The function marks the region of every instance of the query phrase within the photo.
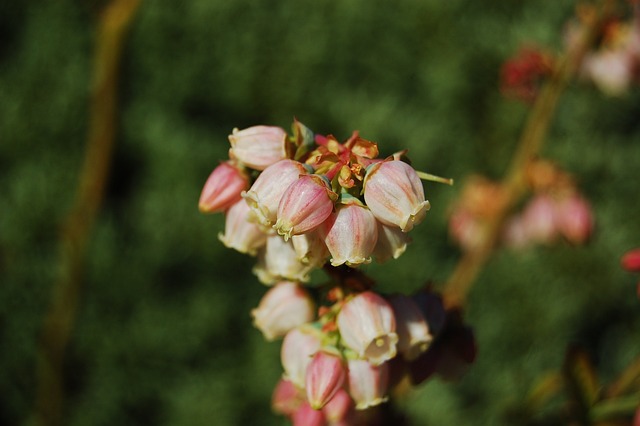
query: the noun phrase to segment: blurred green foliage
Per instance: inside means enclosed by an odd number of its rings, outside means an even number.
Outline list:
[[[144,0],[127,39],[122,66],[117,145],[108,193],[89,244],[80,306],[65,366],[67,425],[280,425],[285,420],[270,414],[269,395],[280,374],[279,343],[265,343],[248,316],[265,290],[250,272],[254,260],[224,248],[215,235],[223,229],[223,216],[202,216],[197,209],[198,194],[209,173],[227,153],[230,129],[264,123],[287,128],[294,116],[319,133],[332,133],[342,140],[357,128],[365,138],[377,141],[384,155],[406,147],[416,168],[462,181],[472,172],[496,178],[504,172],[527,112],[527,106],[502,98],[498,89],[499,65],[523,44],[561,49],[563,23],[573,15],[574,2],[401,0],[393,2],[342,1]],[[449,425],[508,424],[504,413],[519,402],[543,372],[560,368],[568,343],[584,344],[605,379],[611,379],[640,352],[640,318],[633,277],[619,269],[621,253],[640,244],[637,172],[640,168],[640,90],[636,88],[622,98],[607,98],[587,84],[574,84],[563,97],[544,153],[574,173],[594,209],[598,227],[589,246],[537,248],[523,253],[502,251],[490,262],[473,289],[467,313],[479,341],[479,358],[460,383],[428,382],[399,403],[414,425]],[[85,144],[92,53],[99,2],[33,0],[0,4],[0,376],[0,424],[21,424],[28,419],[35,397],[37,340],[57,271],[58,225],[71,206]],[[412,235],[414,243],[399,261],[362,268],[379,280],[380,290],[411,292],[430,280],[445,281],[460,254],[447,238],[446,210],[461,188],[426,183],[433,210]]]

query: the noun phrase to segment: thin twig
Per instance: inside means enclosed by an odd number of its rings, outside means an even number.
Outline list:
[[[38,385],[33,419],[36,425],[61,425],[63,421],[63,357],[73,326],[82,284],[81,273],[85,250],[97,214],[101,204],[110,166],[115,136],[118,71],[124,36],[129,23],[141,0],[113,0],[102,13],[98,27],[91,92],[90,117],[85,156],[74,204],[62,225],[60,235],[60,256],[58,277],[52,288],[52,301],[44,320],[38,362]]]

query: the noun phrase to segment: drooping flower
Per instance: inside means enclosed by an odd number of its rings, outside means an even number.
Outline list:
[[[407,233],[402,232],[398,227],[385,225],[381,222],[377,221],[378,237],[373,254],[377,261],[381,263],[386,262],[387,260],[399,258],[406,250],[408,244],[411,240]]]
[[[242,130],[234,129],[229,138],[231,146],[229,154],[232,159],[236,159],[248,167],[258,170],[263,170],[280,160],[287,158],[287,134],[281,127],[257,125]]]
[[[316,267],[321,267],[325,262],[329,252],[323,238],[320,235],[317,230],[313,230],[300,235],[295,235],[291,237],[292,244],[299,260],[304,264],[312,265]]]
[[[375,365],[365,360],[354,359],[348,361],[348,383],[349,393],[356,403],[355,409],[361,410],[381,404],[387,400],[389,371],[387,362],[379,365]]]
[[[278,206],[283,195],[291,184],[298,180],[299,176],[309,173],[302,163],[288,159],[283,159],[269,166],[261,173],[248,191],[242,195],[254,212],[258,221],[266,227],[270,227],[276,222]]]
[[[321,339],[317,332],[309,327],[302,326],[289,331],[284,338],[281,347],[281,361],[284,371],[284,378],[290,381],[300,388],[305,388],[307,367],[311,361],[312,357],[321,347]]]
[[[273,390],[271,406],[274,412],[289,416],[295,413],[304,401],[304,396],[300,390],[290,381],[285,379],[281,379]]]
[[[268,291],[261,300],[258,307],[251,312],[254,319],[254,324],[264,335],[266,339],[270,341],[283,336],[288,332],[294,328],[305,323],[312,321],[315,315],[315,305],[310,295],[303,287],[296,283],[288,281],[283,281],[278,283]]]
[[[324,414],[322,410],[316,410],[311,407],[308,403],[304,402],[292,416],[292,422],[293,426],[326,426],[326,419]]]
[[[326,220],[333,210],[334,202],[337,198],[337,194],[333,192],[328,182],[322,177],[318,175],[304,175],[288,187],[279,204],[276,223],[274,227],[278,233],[283,236],[286,240],[293,235],[298,235],[313,230]]]
[[[337,317],[337,323],[343,343],[361,357],[368,360],[374,365],[378,365],[396,356],[396,345],[398,341],[398,336],[395,331],[396,327],[395,319],[392,308],[387,301],[377,294],[370,291],[366,291],[355,296],[344,304]]]
[[[228,162],[223,162],[212,171],[205,184],[199,200],[199,210],[204,213],[211,213],[224,211],[241,199],[241,192],[247,188],[249,184],[248,176],[242,170]]]
[[[398,344],[398,351],[409,361],[415,359],[427,350],[433,338],[429,330],[429,327],[425,318],[416,304],[409,296],[398,294],[390,297],[389,302],[392,306],[396,321],[396,331],[399,337]]]
[[[287,280],[307,282],[309,279],[309,273],[313,269],[314,265],[302,263],[298,258],[291,241],[284,241],[283,238],[277,235],[269,235],[266,240],[266,244],[258,253],[258,262],[253,271],[261,282],[268,285],[276,282],[280,280]]]
[[[411,166],[399,160],[391,160],[377,163],[371,166],[367,172],[364,183],[364,198],[367,205],[378,220],[388,225],[397,226],[404,232],[410,231],[414,226],[422,221],[430,207],[429,202],[425,200],[424,191],[419,176]]]
[[[368,208],[356,202],[346,204],[339,204],[336,209],[321,226],[321,232],[324,236],[324,241],[331,255],[331,266],[338,266],[344,264],[355,266],[365,263],[370,263],[370,256],[374,249],[378,236],[377,222],[374,216]]]
[[[321,350],[314,355],[307,368],[306,375],[306,385],[307,399],[312,408],[318,410],[325,406],[342,386],[346,377],[346,370],[342,359],[338,355]]]
[[[348,392],[344,388],[340,388],[335,394],[328,403],[324,406],[322,410],[327,420],[331,425],[346,421],[354,406],[354,403]]]
[[[253,255],[257,253],[258,249],[265,245],[267,236],[259,226],[249,220],[250,208],[244,200],[240,199],[227,210],[225,218],[225,230],[224,234],[219,234],[219,238],[226,247],[234,249],[242,253]]]
[[[541,194],[535,196],[528,204],[525,208],[522,214],[523,225],[527,236],[529,240],[539,243],[550,243],[557,237],[556,215],[556,211],[554,202],[551,197],[545,194]]]

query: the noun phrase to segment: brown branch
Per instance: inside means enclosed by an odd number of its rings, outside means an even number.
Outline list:
[[[468,294],[474,282],[496,247],[504,221],[511,210],[526,193],[527,189],[525,172],[528,164],[539,152],[544,142],[561,95],[568,84],[574,76],[582,58],[594,41],[605,19],[612,11],[612,3],[606,0],[597,11],[597,16],[593,16],[586,24],[580,42],[570,51],[566,53],[541,91],[532,108],[506,175],[502,181],[506,203],[488,222],[485,237],[477,247],[464,253],[454,269],[443,290],[443,297],[447,307],[460,307],[464,305]]]
[[[101,203],[110,166],[115,136],[118,72],[124,36],[129,23],[141,0],[113,0],[105,9],[100,17],[95,48],[93,78],[91,90],[90,117],[83,168],[80,175],[74,204],[62,225],[60,235],[60,253],[58,277],[52,289],[52,300],[48,311],[45,315],[38,358],[38,384],[33,419],[36,425],[61,425],[63,421],[63,357],[73,326],[80,292],[82,287],[81,272],[86,246]]]

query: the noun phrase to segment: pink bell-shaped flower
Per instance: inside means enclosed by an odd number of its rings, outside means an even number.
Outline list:
[[[297,256],[300,261],[305,264],[312,265],[316,267],[321,267],[325,262],[329,252],[323,239],[317,229],[300,235],[295,235],[290,238]]]
[[[357,411],[381,404],[387,400],[389,370],[387,362],[379,365],[374,365],[365,360],[356,359],[348,361],[348,383],[349,393],[355,402]]]
[[[414,226],[422,221],[430,207],[429,201],[425,201],[424,190],[418,174],[410,165],[398,160],[379,162],[369,167],[364,182],[364,198],[367,205],[378,220],[388,225],[397,226],[404,232],[410,231]]]
[[[304,402],[300,407],[293,415],[291,419],[293,426],[326,426],[326,419],[324,414],[322,410],[316,410],[311,407],[308,403]]]
[[[296,181],[302,175],[309,174],[303,163],[288,159],[283,159],[269,166],[261,173],[248,191],[242,194],[245,199],[254,212],[257,219],[261,224],[267,227],[271,227],[276,221],[279,202],[289,186]]]
[[[398,339],[396,332],[396,323],[392,308],[387,301],[374,292],[366,291],[355,296],[344,304],[337,317],[337,324],[343,343],[360,357],[368,360],[375,365],[379,365],[395,356]]]
[[[325,237],[324,241],[331,255],[331,266],[337,266],[344,264],[355,266],[372,261],[370,256],[374,249],[378,236],[377,220],[368,208],[355,202],[347,204],[339,204],[336,209],[321,226],[322,233]]]
[[[251,312],[254,319],[254,325],[262,332],[266,339],[270,341],[283,336],[292,329],[298,326],[313,320],[315,315],[315,305],[310,295],[303,287],[296,283],[283,280],[267,291],[261,300],[258,307]]]
[[[393,258],[396,259],[402,255],[406,250],[408,244],[411,240],[407,233],[402,232],[398,227],[385,225],[381,222],[377,221],[378,237],[373,254],[378,262],[382,263]]]
[[[269,285],[281,280],[286,280],[307,282],[309,279],[309,273],[315,266],[313,265],[302,263],[298,258],[291,241],[284,241],[283,238],[277,235],[269,235],[266,240],[266,244],[258,253],[258,262],[253,269],[254,273],[262,283]]]
[[[255,255],[258,249],[265,245],[267,236],[259,226],[249,220],[250,209],[245,200],[241,199],[230,207],[226,213],[225,228],[224,234],[219,234],[219,238],[226,247],[234,249],[242,253],[246,253],[251,255]]]
[[[399,294],[391,297],[389,301],[393,309],[396,321],[396,331],[399,337],[398,344],[398,351],[409,361],[413,360],[426,351],[433,339],[426,320],[417,304],[409,297]]]
[[[333,425],[346,421],[354,406],[354,404],[348,392],[344,388],[340,388],[327,404],[322,409],[328,422]]]
[[[231,146],[229,154],[232,159],[236,159],[248,167],[258,170],[263,170],[280,160],[287,158],[287,134],[281,127],[257,125],[243,130],[234,129],[229,138]]]
[[[288,187],[279,204],[276,223],[274,227],[278,233],[283,236],[286,240],[293,235],[299,235],[314,229],[324,222],[331,213],[333,209],[334,202],[337,198],[337,194],[331,190],[330,186],[323,177],[316,175],[304,175]]]
[[[313,357],[307,368],[306,377],[306,389],[308,401],[312,408],[318,410],[325,406],[342,386],[345,382],[346,372],[342,359],[338,355],[323,351],[319,351]]]
[[[249,184],[248,176],[242,171],[229,162],[223,162],[214,169],[206,181],[199,200],[199,210],[204,213],[211,213],[224,211],[240,200],[242,191],[248,188]]]
[[[281,347],[281,361],[284,371],[284,378],[290,381],[300,388],[305,389],[307,368],[312,359],[312,357],[321,347],[321,339],[315,330],[310,327],[301,326],[289,331],[284,338]]]
[[[298,389],[290,380],[281,379],[273,390],[271,405],[274,412],[289,416],[295,413],[305,399],[300,389]]]

